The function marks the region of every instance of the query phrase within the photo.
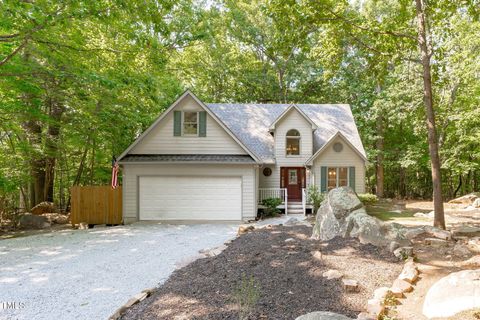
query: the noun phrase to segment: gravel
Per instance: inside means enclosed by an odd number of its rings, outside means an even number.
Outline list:
[[[238,300],[259,295],[250,311],[249,319],[294,319],[300,315],[315,311],[331,311],[355,318],[357,314],[364,310],[367,300],[372,298],[374,290],[383,286],[390,286],[401,271],[403,265],[392,254],[371,245],[360,244],[356,239],[335,238],[324,243],[311,239],[312,228],[305,226],[288,227],[274,226],[255,230],[237,238],[218,256],[198,260],[185,267],[174,272],[170,278],[150,297],[129,309],[123,318],[124,320],[163,319],[213,319],[218,320],[239,318]],[[359,281],[359,292],[345,293],[341,279],[328,279],[323,277],[323,273],[331,269],[338,270],[345,278]],[[239,296],[238,292],[242,288],[250,288]]]
[[[0,320],[13,319],[59,320],[64,319],[106,319],[130,298],[144,289],[154,287],[163,283],[174,270],[176,264],[197,254],[199,250],[218,246],[235,235],[238,226],[233,224],[167,225],[157,223],[139,224],[84,230],[67,230],[0,241]],[[15,308],[6,308],[6,302],[11,307],[15,301]]]

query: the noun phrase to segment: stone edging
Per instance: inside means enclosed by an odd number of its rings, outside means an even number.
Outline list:
[[[392,304],[393,300],[404,298],[404,293],[413,291],[414,285],[418,279],[419,272],[413,257],[409,257],[405,262],[403,269],[397,278],[393,283],[391,287],[380,287],[374,291],[374,297],[367,302],[366,311],[361,313],[357,316],[357,320],[374,320],[381,318],[381,316],[386,314],[390,307],[394,306]]]

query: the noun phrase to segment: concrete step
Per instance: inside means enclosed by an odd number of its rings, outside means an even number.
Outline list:
[[[287,208],[298,208],[302,209],[303,207],[303,205],[299,204],[301,205],[287,205]]]
[[[303,214],[303,210],[297,210],[299,209],[292,210],[288,209],[288,214]]]

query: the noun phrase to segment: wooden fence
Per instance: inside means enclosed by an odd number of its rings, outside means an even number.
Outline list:
[[[109,186],[76,186],[71,188],[71,220],[72,224],[77,224],[81,222],[85,222],[88,224],[122,224],[122,188],[120,187],[113,189]]]

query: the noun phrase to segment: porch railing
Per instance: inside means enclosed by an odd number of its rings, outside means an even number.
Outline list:
[[[287,210],[288,204],[288,196],[287,189],[285,188],[259,188],[258,191],[259,189],[258,203],[261,204],[264,199],[273,198],[280,198],[285,208],[285,212],[286,216],[288,214]]]
[[[305,188],[302,188],[302,204],[303,214],[306,215],[306,206],[308,202],[308,193],[307,193]]]

